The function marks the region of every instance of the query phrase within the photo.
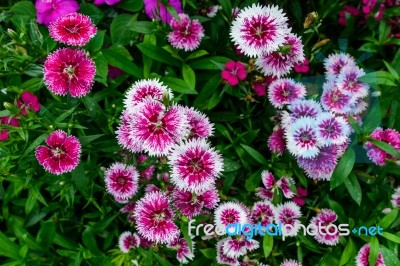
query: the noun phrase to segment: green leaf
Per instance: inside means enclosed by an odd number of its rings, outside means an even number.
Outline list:
[[[85,146],[86,145],[99,138],[105,135],[103,134],[96,134],[94,135],[90,135],[79,137],[79,138],[81,145]]]
[[[21,259],[19,252],[19,246],[13,242],[5,235],[1,232],[0,233],[0,255],[15,259],[17,260]]]
[[[356,251],[357,253],[356,247],[352,239],[350,237],[349,240],[346,246],[343,251],[342,255],[340,259],[339,264],[338,266],[342,266],[347,264],[346,263],[350,261],[356,256]]]
[[[372,72],[365,75],[359,78],[359,81],[370,84],[384,85],[389,86],[397,86],[391,74],[385,71],[375,71],[377,72]]]
[[[193,89],[188,86],[186,82],[180,79],[171,77],[165,77],[160,79],[164,82],[164,84],[171,88],[174,91],[184,94],[197,94],[197,92]]]
[[[117,7],[128,11],[135,12],[136,12],[140,11],[143,7],[143,1],[131,0],[122,0],[117,6]]]
[[[54,240],[53,238],[54,243],[64,248],[73,250],[74,249],[78,249],[79,246],[72,240],[65,236],[61,234],[55,233]]]
[[[224,172],[231,172],[236,171],[241,168],[241,165],[238,163],[230,159],[226,158],[222,159],[224,160]]]
[[[131,29],[132,25],[137,22],[137,15],[126,14],[122,14],[115,17],[114,18],[111,23],[110,28],[110,36],[113,44],[116,45],[124,45],[129,44],[130,40],[132,40],[135,34]]]
[[[397,208],[395,208],[378,222],[378,225],[384,229],[386,229],[390,228],[390,226],[396,218],[398,215],[399,209]]]
[[[41,227],[38,233],[37,238],[37,242],[41,247],[44,252],[47,252],[50,246],[53,242],[53,238],[54,240],[56,230],[55,223],[51,221],[47,222],[41,222]]]
[[[354,151],[350,146],[340,160],[334,171],[330,182],[330,186],[331,190],[337,187],[343,183],[348,176],[352,170],[355,162],[355,153]]]
[[[339,222],[344,223],[348,222],[347,221],[347,217],[343,208],[342,205],[335,201],[331,199],[328,199],[328,204],[331,209],[335,211],[338,217]]]
[[[85,174],[84,168],[81,161],[81,163],[71,172],[72,178],[72,180],[78,189],[86,199],[89,199],[90,195],[89,194],[89,187],[90,181],[88,177]]]
[[[9,110],[3,110],[1,111],[0,112],[0,117],[2,117],[9,116],[11,114]]]
[[[103,45],[104,41],[104,39],[106,31],[104,30],[98,30],[96,35],[92,38],[86,46],[89,51],[94,52],[100,51]]]
[[[163,49],[157,46],[151,45],[137,44],[138,49],[144,54],[152,59],[165,64],[175,66],[180,66],[180,62],[175,58],[173,57],[167,52]]]
[[[200,249],[200,251],[206,258],[213,259],[215,258],[217,254],[216,253],[216,249],[214,248],[208,248],[204,249]]]
[[[31,144],[25,151],[22,157],[26,156],[28,154],[34,150],[36,148],[47,138],[48,134],[42,134],[42,135],[35,139]]]
[[[197,50],[193,52],[186,58],[185,62],[186,61],[191,60],[191,59],[195,59],[209,54],[206,50]]]
[[[92,4],[86,3],[81,3],[79,9],[79,13],[81,13],[87,15],[92,19],[93,23],[97,25],[102,19],[104,16],[104,14],[101,9],[96,6]]]
[[[360,206],[360,205],[362,198],[362,193],[360,185],[356,176],[354,173],[350,173],[349,177],[343,181],[350,195],[356,203]]]
[[[400,49],[398,49],[395,55],[391,65],[392,65],[395,70],[399,73],[400,73]]]
[[[261,180],[261,174],[262,170],[259,170],[255,172],[246,180],[245,186],[246,190],[250,192],[254,192],[254,190],[258,187]]]
[[[397,100],[393,100],[390,108],[390,112],[388,124],[387,128],[392,128],[394,127],[395,121],[397,117],[397,112],[399,104]]]
[[[269,163],[267,159],[260,153],[254,149],[244,144],[241,144],[241,147],[253,158],[258,162],[261,164],[266,165]]]
[[[153,254],[156,259],[161,265],[162,266],[175,266],[162,257],[155,253]]]
[[[96,71],[96,75],[95,79],[96,81],[101,83],[106,86],[107,86],[108,65],[108,63],[105,57],[101,54],[98,54],[95,59]]]
[[[34,92],[38,90],[44,86],[43,78],[33,78],[24,82],[21,86],[21,90],[25,91],[29,91]]]
[[[393,234],[387,232],[383,232],[382,234],[384,238],[388,239],[388,240],[393,242],[396,243],[400,244],[400,237],[397,236]]]
[[[386,67],[389,71],[391,75],[392,75],[395,80],[399,80],[400,79],[399,74],[389,63],[384,60],[385,61],[383,61]]]
[[[382,120],[382,118],[379,101],[372,101],[371,106],[368,111],[368,113],[364,120],[363,126],[362,126],[365,133],[369,133],[376,129],[380,124]]]
[[[120,69],[133,76],[137,78],[142,78],[142,73],[141,69],[130,60],[126,58],[126,56],[122,54],[110,49],[105,49],[107,50],[102,50],[102,53],[107,60],[109,64]]]
[[[96,123],[97,124],[102,127],[103,130],[106,130],[107,119],[101,107],[100,106],[94,99],[87,95],[79,99],[84,103],[89,115]]]
[[[60,123],[62,122],[69,116],[74,112],[77,107],[76,105],[75,107],[74,107],[69,110],[64,112],[58,117],[54,120],[55,125],[56,123]]]
[[[400,265],[400,261],[398,257],[398,253],[397,255],[396,252],[387,248],[383,246],[381,246],[380,249],[384,260],[386,265],[388,266],[395,265]]]
[[[196,81],[196,77],[194,72],[187,64],[183,64],[182,67],[182,72],[183,78],[186,83],[191,89],[195,90]]]
[[[24,21],[27,21],[32,18],[36,18],[36,11],[35,7],[31,1],[21,1],[19,2],[18,2],[10,8],[10,12],[11,10],[14,14],[14,18],[18,17],[19,18],[24,19]]]
[[[370,244],[370,252],[368,257],[369,265],[370,266],[375,266],[375,264],[377,260],[379,253],[379,243],[377,237],[371,237]]]
[[[373,139],[368,139],[368,141],[372,143],[375,146],[381,149],[387,153],[399,159],[400,159],[400,152],[395,149],[394,147],[389,144],[385,142]]]
[[[268,235],[270,234],[265,234],[264,238],[263,239],[263,247],[264,257],[267,258],[268,258],[273,248],[273,236]]]
[[[192,61],[189,65],[192,67],[190,68],[197,70],[195,69],[210,70],[219,70],[220,72],[221,68],[220,65],[225,65],[228,61],[232,60],[230,58],[219,56],[210,56],[212,57],[203,58],[198,60]]]
[[[194,105],[196,108],[203,109],[207,109],[208,107],[210,97],[214,94],[221,82],[221,75],[218,73],[210,78],[200,91],[199,94],[194,101]]]
[[[87,227],[82,234],[82,241],[85,246],[94,254],[99,256],[102,252],[99,250],[96,239],[95,238],[94,232],[92,231],[90,227]]]
[[[227,17],[230,18],[232,17],[232,9],[231,0],[218,0],[218,1],[220,4],[222,8],[222,9]]]

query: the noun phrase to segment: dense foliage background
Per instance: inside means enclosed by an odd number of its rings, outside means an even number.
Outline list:
[[[339,13],[347,4],[361,9],[362,1],[309,0],[275,1],[287,14],[292,31],[302,38],[305,54],[309,61],[309,71],[305,73],[294,73],[290,76],[304,82],[310,95],[318,96],[324,79],[323,60],[331,53],[340,51],[351,54],[368,73],[362,80],[372,85],[368,111],[364,114],[362,127],[354,123],[355,131],[350,148],[341,159],[331,181],[315,181],[307,177],[287,151],[281,158],[268,149],[268,138],[273,130],[276,111],[265,96],[259,96],[252,90],[252,84],[261,74],[254,69],[252,60],[237,54],[229,37],[232,9],[263,1],[181,1],[185,12],[202,23],[206,34],[197,50],[188,52],[171,48],[166,37],[170,26],[159,21],[151,21],[144,12],[143,1],[124,0],[114,5],[95,5],[90,1],[79,1],[79,12],[89,15],[98,28],[97,34],[84,48],[95,62],[97,68],[94,86],[89,94],[81,98],[57,96],[46,89],[43,79],[43,64],[48,54],[62,46],[50,38],[47,27],[37,23],[34,2],[7,0],[0,4],[0,96],[2,104],[0,116],[19,116],[19,128],[1,124],[2,130],[9,129],[9,139],[0,142],[0,195],[1,203],[0,226],[0,263],[4,265],[133,265],[133,259],[138,261],[138,265],[178,265],[173,250],[157,245],[151,248],[140,247],[127,254],[121,253],[117,246],[119,234],[130,229],[127,215],[119,212],[121,206],[104,189],[104,169],[116,161],[134,162],[117,143],[115,133],[123,106],[124,93],[136,80],[144,78],[159,78],[173,90],[177,101],[204,111],[215,125],[214,135],[210,140],[224,158],[224,171],[217,185],[221,202],[229,200],[239,200],[250,207],[257,200],[255,192],[261,181],[260,171],[269,169],[279,176],[292,176],[297,185],[307,189],[308,195],[302,208],[304,220],[309,220],[318,209],[329,208],[337,212],[339,222],[357,226],[381,225],[385,230],[383,237],[357,236],[341,237],[338,245],[332,247],[320,245],[311,237],[299,236],[282,241],[277,238],[259,239],[261,247],[248,257],[272,265],[278,265],[286,258],[293,258],[307,265],[354,265],[354,259],[360,247],[369,242],[375,260],[380,249],[387,265],[399,265],[400,215],[390,202],[393,189],[399,186],[400,166],[393,160],[380,167],[370,163],[363,146],[372,131],[377,127],[400,129],[399,112],[400,86],[400,39],[395,37],[398,32],[400,6],[388,7],[379,21],[372,17],[346,15],[346,27],[339,24]],[[37,162],[34,151],[53,130],[61,129],[79,139],[82,146],[81,161],[73,172],[56,176],[45,171]],[[221,71],[229,60],[241,61],[248,66],[248,78],[237,86],[231,86],[221,79]],[[195,258],[189,265],[216,264],[215,242],[195,237]],[[16,102],[23,91],[30,91],[38,97],[41,107],[39,112],[28,111],[28,116],[21,116]],[[204,11],[212,5],[222,5],[215,17],[207,17]],[[149,183],[160,184],[155,175],[163,170],[157,168],[151,180],[144,180],[139,184],[142,190]],[[399,152],[387,145],[381,147],[399,159]],[[187,219],[183,217],[179,224],[182,231],[187,230]],[[115,76],[116,67],[122,72]]]

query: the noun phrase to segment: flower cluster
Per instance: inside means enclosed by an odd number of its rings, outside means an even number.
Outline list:
[[[96,73],[96,68],[95,64],[86,54],[84,50],[66,47],[68,48],[61,48],[55,51],[48,56],[44,64],[44,78],[46,86],[56,95],[65,95],[69,93],[73,97],[81,97],[88,94],[94,82],[94,78]],[[88,16],[77,13],[72,13],[61,17],[50,23],[49,28],[50,36],[56,41],[70,45],[77,46],[84,46],[96,34],[97,29]]]
[[[400,152],[400,133],[393,129],[388,129],[384,130],[381,128],[377,128],[371,133],[370,137],[372,140],[376,140],[384,142],[389,144],[393,147]],[[380,166],[384,165],[387,159],[394,160],[398,160],[394,157],[383,150],[377,147],[368,140],[365,144],[365,149],[366,147],[368,157],[370,158],[373,163]]]
[[[124,109],[121,115],[121,122],[116,132],[118,143],[124,148],[133,153],[139,153],[136,162],[138,167],[144,164],[145,170],[138,174],[134,166],[117,163],[110,167],[105,173],[105,178],[107,189],[118,202],[128,203],[121,211],[130,213],[128,219],[134,223],[140,237],[152,243],[160,243],[167,244],[171,248],[177,249],[177,259],[184,264],[193,258],[193,251],[183,238],[179,239],[180,231],[174,221],[176,214],[191,218],[198,215],[205,209],[211,210],[218,204],[219,198],[215,184],[223,169],[222,156],[211,146],[207,140],[213,133],[213,126],[205,115],[194,109],[173,103],[173,94],[171,90],[157,79],[138,80],[128,89],[124,101]],[[137,193],[137,176],[143,175],[141,182],[147,182],[156,174],[158,180],[167,185],[166,191],[152,184],[147,185],[144,197],[136,201],[132,197]]]

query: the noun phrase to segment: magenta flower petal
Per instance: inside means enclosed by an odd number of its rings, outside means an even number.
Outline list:
[[[47,25],[58,18],[67,14],[75,12],[79,9],[78,1],[74,0],[36,0],[35,5],[36,10],[37,14],[37,20],[39,24],[43,24]]]
[[[168,12],[165,6],[164,1],[158,0],[144,0],[145,13],[147,14],[149,18],[162,21],[165,23],[170,23],[171,19],[173,18],[169,11]],[[179,14],[183,13],[180,0],[169,0],[168,2],[168,6],[172,7]]]

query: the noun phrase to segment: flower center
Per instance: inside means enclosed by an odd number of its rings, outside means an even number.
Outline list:
[[[69,65],[68,66],[64,68],[63,72],[67,74],[70,81],[72,78],[75,74],[75,66]]]
[[[125,176],[119,176],[117,179],[117,183],[122,186],[125,185],[127,180]]]
[[[64,153],[62,149],[58,147],[52,150],[52,152],[54,157],[61,157]]]

